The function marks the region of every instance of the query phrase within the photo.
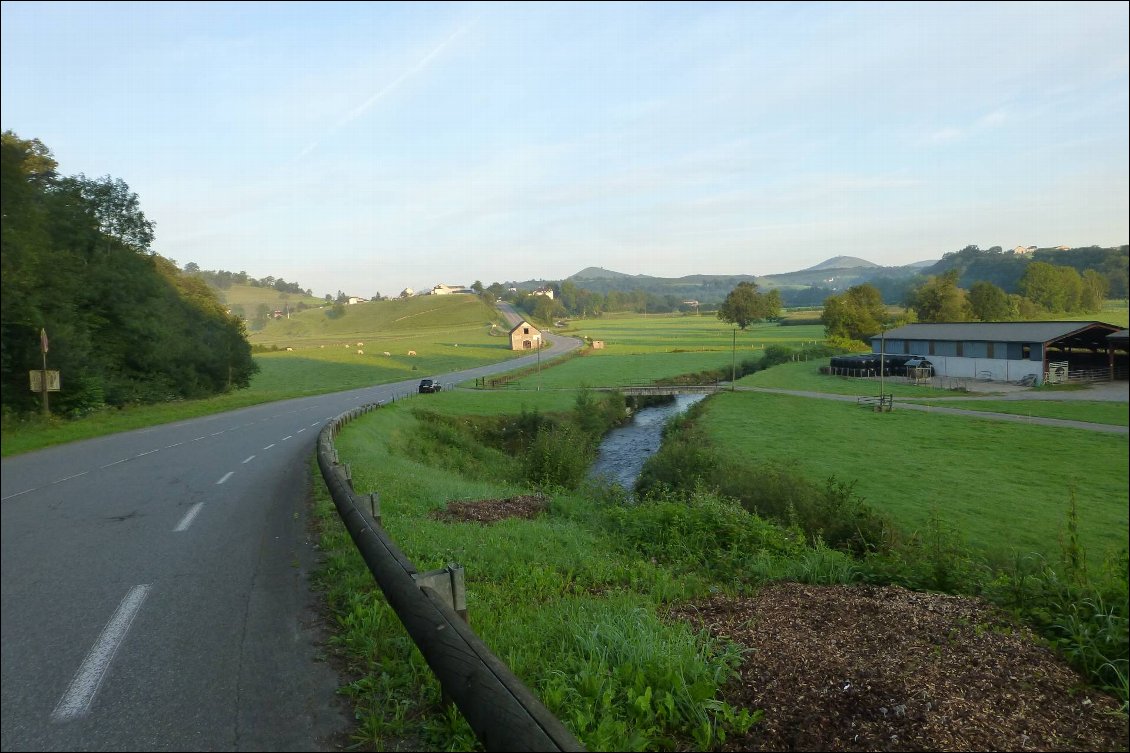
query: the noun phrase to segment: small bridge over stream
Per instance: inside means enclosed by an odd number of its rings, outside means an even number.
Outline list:
[[[619,392],[625,395],[642,396],[671,396],[683,394],[711,394],[722,391],[727,390],[728,386],[717,384],[693,385],[629,385],[605,387],[589,387],[591,391],[610,392]]]

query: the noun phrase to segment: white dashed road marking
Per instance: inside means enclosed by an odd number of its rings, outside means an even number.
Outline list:
[[[224,484],[230,477],[234,475],[234,472],[229,472],[220,479],[215,483],[218,485]]]
[[[146,584],[133,587],[123,599],[115,613],[102,632],[72,680],[67,690],[52,713],[52,718],[59,722],[72,720],[84,716],[89,710],[90,705],[102,682],[108,668],[147,596],[152,585]]]
[[[256,457],[255,455],[251,455],[243,461],[242,462],[241,464],[245,464],[249,462]]]
[[[191,524],[202,508],[204,503],[196,503],[186,514],[174,530],[174,532],[182,532],[188,529]]]

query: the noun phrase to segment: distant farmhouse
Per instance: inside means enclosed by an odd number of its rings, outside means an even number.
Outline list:
[[[532,291],[531,295],[539,295],[547,297],[550,299],[554,299],[554,293],[552,289],[544,288],[539,288],[539,289]]]
[[[540,349],[542,346],[542,336],[539,330],[527,321],[523,320],[513,328],[509,332],[510,341],[512,350],[519,350]]]
[[[441,283],[433,287],[431,291],[432,295],[468,294],[473,294],[476,292],[473,289],[462,286],[456,286],[443,284]]]
[[[1035,246],[1017,246],[1012,250],[1013,254],[1018,255],[1026,255],[1034,253],[1038,248]]]
[[[1071,380],[1127,380],[1130,369],[1126,332],[1113,325],[1095,321],[1034,321],[1030,322],[977,322],[908,324],[871,338],[872,352],[896,356],[913,355],[929,360],[936,375],[943,376],[1014,382],[1024,380],[1037,384]]]
[[[350,305],[368,301],[363,297],[357,296],[347,296],[346,303]]]

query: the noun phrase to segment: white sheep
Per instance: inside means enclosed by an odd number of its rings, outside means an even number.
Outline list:
[[[383,355],[387,357],[391,357],[391,353],[387,351],[386,351],[382,353],[384,354]]]
[[[364,355],[364,351],[360,349],[357,350],[357,355]]]
[[[407,354],[409,356],[416,356],[417,354],[415,350],[409,350]]]
[[[362,342],[358,342],[357,345],[358,348],[360,348],[364,346],[364,343]]]
[[[284,349],[288,352],[293,352],[294,349],[291,347],[287,347]]]

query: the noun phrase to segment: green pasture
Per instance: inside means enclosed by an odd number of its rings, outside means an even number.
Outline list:
[[[798,349],[821,340],[820,328],[812,326],[783,327],[775,324],[754,325],[745,331],[738,330],[712,316],[674,315],[609,315],[598,319],[573,321],[567,334],[604,342],[603,349],[587,349],[581,357],[566,360],[557,365],[527,374],[511,383],[511,387],[528,389],[559,389],[573,389],[581,386],[608,387],[650,383],[679,376],[719,370],[728,371],[735,362],[760,358],[766,345],[786,345]]]
[[[1128,438],[1080,430],[1000,422],[978,418],[904,411],[877,413],[849,403],[751,392],[721,393],[709,399],[700,424],[722,453],[745,462],[770,461],[792,463],[813,480],[834,477],[853,483],[868,502],[910,530],[923,530],[933,512],[962,533],[970,545],[1000,559],[1012,551],[1042,553],[1056,561],[1072,487],[1079,505],[1081,534],[1085,547],[1097,560],[1126,546],[1128,527],[1127,506]]]
[[[643,316],[635,315],[608,315],[594,319],[572,320],[566,333],[571,335],[605,341],[605,354],[670,352],[675,350],[724,351],[728,354],[735,348],[739,360],[761,352],[766,345],[780,344],[798,347],[804,343],[818,343],[824,341],[823,327],[817,324],[783,327],[773,323],[752,325],[744,331],[722,321],[712,315],[661,315]]]
[[[356,351],[358,342],[363,342],[366,353],[387,351],[404,355],[409,350],[421,351],[420,346],[428,344],[465,347],[470,345],[507,344],[506,332],[496,311],[482,302],[476,295],[429,296],[345,305],[340,316],[333,316],[332,309],[311,309],[291,314],[289,319],[270,320],[264,329],[248,336],[253,345],[293,347],[297,350],[338,347],[344,350],[347,346]]]
[[[256,314],[256,310],[259,304],[266,304],[272,311],[276,309],[282,310],[285,304],[293,308],[299,303],[303,303],[309,306],[322,306],[327,304],[324,298],[320,298],[292,293],[283,293],[272,288],[256,287],[248,285],[233,285],[229,288],[218,290],[217,294],[228,307],[243,306],[247,318],[253,318]]]
[[[930,401],[928,404],[933,405],[977,411],[1003,413],[1023,416],[1042,417],[1113,425],[1130,426],[1130,404],[1122,402],[1072,400],[1068,401],[1046,400],[974,400],[948,399],[944,401]],[[907,402],[927,403],[923,401],[909,400]]]

